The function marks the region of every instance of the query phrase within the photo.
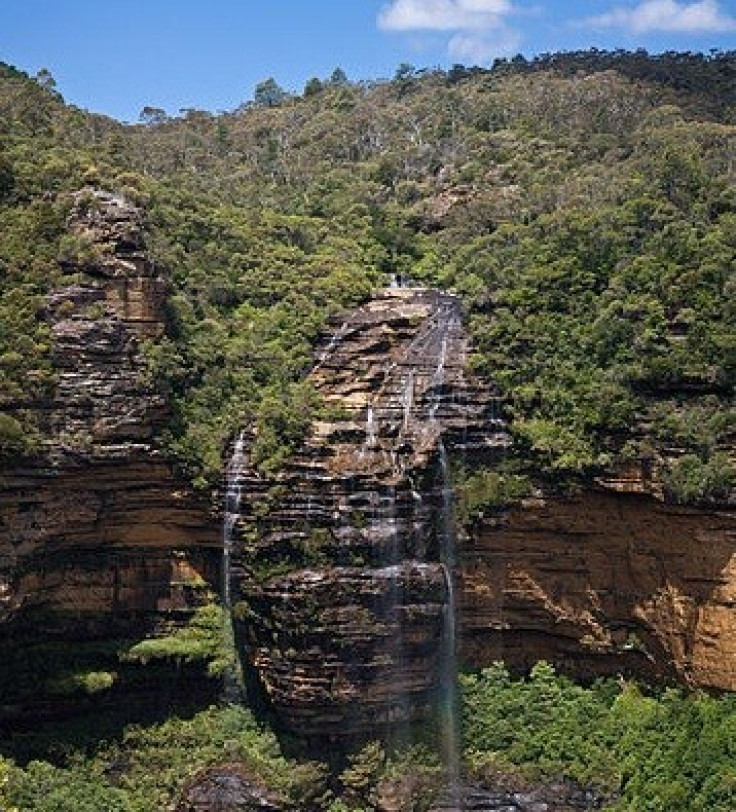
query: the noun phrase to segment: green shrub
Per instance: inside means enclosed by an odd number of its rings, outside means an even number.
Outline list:
[[[225,633],[226,618],[223,609],[215,604],[208,604],[197,609],[193,617],[184,627],[165,637],[154,637],[138,642],[119,655],[121,662],[139,663],[145,665],[157,660],[170,660],[178,665],[199,661],[208,663],[208,671],[212,676],[224,673],[227,669],[234,666],[234,653]]]
[[[492,512],[512,506],[531,492],[531,485],[527,477],[518,475],[490,470],[481,470],[469,474],[461,472],[453,478],[457,495],[458,518],[465,523],[482,517],[487,512]]]
[[[736,484],[736,470],[732,461],[727,453],[717,452],[705,460],[693,454],[686,454],[674,461],[667,472],[664,481],[666,493],[673,501],[684,504],[711,500],[726,499]]]
[[[670,689],[657,696],[645,696],[635,685],[603,680],[586,689],[556,675],[550,665],[538,664],[527,679],[513,679],[501,663],[478,673],[462,676],[465,754],[470,769],[480,776],[520,770],[527,775],[552,779],[564,777],[595,786],[615,799],[608,808],[630,812],[644,808],[664,812],[674,809],[726,812],[736,805],[736,777],[732,751],[736,726],[736,699],[732,696],[716,697]]]

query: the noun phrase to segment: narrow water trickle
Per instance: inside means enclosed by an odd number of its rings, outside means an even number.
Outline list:
[[[446,590],[446,601],[444,609],[444,625],[441,643],[439,671],[441,753],[447,781],[447,799],[460,810],[460,755],[461,749],[459,723],[459,701],[457,681],[457,648],[456,603],[453,575],[456,565],[456,537],[454,507],[454,495],[447,453],[444,443],[440,439],[439,448],[441,503],[441,513],[439,531],[439,556],[445,578]]]
[[[377,431],[375,411],[373,406],[368,406],[366,420],[366,425],[365,444],[366,448],[371,449],[375,447],[377,439]]]
[[[231,614],[232,604],[232,582],[231,562],[235,528],[240,515],[243,475],[246,463],[244,447],[244,433],[241,432],[234,445],[232,454],[226,469],[223,527],[222,592],[222,600],[224,611],[223,627],[224,644],[234,652],[235,646]],[[224,676],[224,697],[226,701],[236,701],[241,686],[234,666],[227,669]]]
[[[403,423],[403,427],[404,431],[408,430],[411,420],[411,414],[413,406],[414,396],[414,376],[412,371],[410,371],[404,383],[402,395]]]
[[[319,368],[330,356],[345,336],[351,326],[348,322],[344,322],[336,332],[331,337],[327,345],[318,358],[314,368],[315,369]]]
[[[387,593],[388,613],[396,628],[389,641],[389,655],[393,664],[395,685],[400,686],[406,665],[402,615],[401,610],[404,600],[401,571],[401,563],[406,555],[403,539],[398,520],[397,492],[395,486],[389,486],[386,497],[385,521],[389,532],[384,559],[391,566]],[[392,711],[394,721],[391,727],[391,748],[397,748],[407,743],[409,731],[407,721],[409,713],[409,698],[404,687],[396,691],[394,707]]]

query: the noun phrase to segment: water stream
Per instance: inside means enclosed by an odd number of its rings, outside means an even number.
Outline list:
[[[226,469],[223,525],[222,600],[224,610],[223,631],[225,646],[234,652],[235,646],[231,614],[232,604],[232,577],[231,566],[235,527],[240,516],[240,507],[242,495],[243,475],[245,470],[246,460],[244,448],[244,434],[242,431],[234,444],[232,454]],[[226,701],[237,701],[240,692],[241,682],[234,663],[231,668],[227,668],[224,677],[224,697]]]
[[[375,411],[372,405],[369,405],[367,411],[366,420],[365,443],[365,447],[372,450],[375,446],[377,441],[377,427]]]
[[[453,484],[446,445],[440,429],[438,445],[440,504],[437,530],[438,538],[438,556],[445,580],[446,597],[443,612],[443,626],[439,652],[438,682],[439,694],[439,742],[446,783],[445,800],[448,809],[462,809],[461,773],[460,769],[461,751],[459,716],[457,641],[457,613],[454,577],[457,561],[457,543]],[[438,429],[438,412],[443,401],[448,353],[453,332],[459,325],[458,315],[452,307],[442,306],[438,313],[432,342],[436,357],[436,365],[430,380],[428,422],[434,431]]]
[[[244,442],[244,436],[241,431],[234,445],[232,454],[226,470],[223,531],[223,581],[222,586],[223,604],[228,610],[231,606],[231,561],[234,529],[240,514],[240,505],[242,494],[242,478],[245,465]]]
[[[402,395],[403,423],[403,430],[407,431],[410,425],[414,396],[414,376],[413,371],[410,371],[404,383]]]
[[[441,511],[439,531],[439,556],[445,579],[446,589],[446,601],[444,609],[444,623],[439,657],[440,735],[441,753],[446,774],[448,800],[459,803],[460,785],[460,758],[461,748],[459,724],[459,702],[457,676],[457,612],[455,595],[454,574],[457,561],[457,542],[455,524],[454,495],[448,456],[444,442],[440,439],[439,450],[441,500]]]
[[[437,745],[444,767],[446,783],[444,801],[448,810],[462,809],[461,762],[457,668],[457,616],[455,578],[457,560],[454,494],[446,438],[453,412],[448,407],[450,391],[456,380],[459,348],[464,346],[459,338],[460,318],[457,306],[449,296],[435,298],[428,317],[404,348],[393,355],[378,389],[370,391],[370,400],[353,419],[358,422],[353,448],[359,495],[370,493],[363,542],[381,546],[379,566],[385,589],[375,610],[384,616],[390,633],[381,645],[394,680],[386,686],[390,743],[396,748],[411,741],[413,712],[421,680],[411,672],[416,644],[411,634],[419,625],[406,609],[417,599],[412,595],[412,569],[423,566],[436,575],[440,569],[444,579],[441,634],[437,643],[436,674],[438,733]],[[229,616],[231,602],[231,559],[234,531],[239,518],[245,460],[242,434],[234,445],[227,471],[223,532],[223,603]],[[303,493],[296,516],[308,527],[328,509],[335,527],[346,518],[317,484],[313,495]],[[354,332],[347,321],[335,332],[313,368],[326,364],[325,375],[339,366],[334,357],[337,349]],[[434,458],[436,475],[434,489],[425,495],[412,477],[416,465],[423,473]],[[436,547],[431,562],[425,558],[436,538]]]
[[[349,331],[351,325],[347,322],[344,322],[337,331],[334,332],[327,345],[319,356],[313,369],[317,369],[332,355],[334,351]]]

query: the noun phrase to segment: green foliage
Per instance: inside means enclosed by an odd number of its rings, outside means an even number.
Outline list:
[[[672,464],[664,483],[668,495],[673,501],[681,503],[691,503],[700,502],[706,499],[725,499],[736,485],[736,470],[728,453],[718,452],[704,460],[693,454],[688,454],[679,458]]]
[[[347,766],[339,775],[340,795],[329,807],[327,812],[371,812],[376,809],[385,808],[385,802],[388,798],[391,806],[404,812],[427,812],[436,800],[443,781],[442,769],[437,754],[419,743],[397,751],[388,756],[380,742],[371,741],[349,756]]]
[[[110,689],[117,679],[117,673],[108,671],[83,671],[62,673],[48,682],[45,689],[51,694],[67,695],[82,692],[88,694],[93,694]]]
[[[524,476],[493,470],[482,469],[471,473],[460,471],[454,474],[453,479],[457,496],[458,517],[464,524],[480,518],[486,513],[509,507],[530,493],[531,487],[529,480]]]
[[[393,82],[351,83],[340,69],[324,80],[311,80],[302,97],[288,97],[272,78],[258,84],[255,102],[219,116],[192,109],[168,119],[156,108],[145,109],[144,124],[129,127],[65,106],[49,82],[35,80],[6,65],[0,74],[0,403],[23,430],[25,449],[34,448],[43,432],[36,406],[53,387],[52,347],[42,313],[44,294],[59,281],[62,263],[94,264],[95,247],[64,234],[63,194],[91,179],[116,191],[125,188],[146,206],[149,252],[172,282],[169,337],[150,347],[151,375],[168,396],[174,414],[164,442],[196,484],[210,488],[220,475],[223,450],[244,424],[260,427],[256,458],[264,468],[276,468],[302,433],[311,404],[300,386],[311,364],[314,339],[337,311],[365,299],[393,273],[459,292],[468,306],[478,369],[496,382],[507,400],[519,458],[528,469],[565,475],[594,473],[624,456],[643,455],[665,460],[667,412],[683,408],[681,393],[715,399],[714,414],[721,410],[734,381],[733,264],[736,235],[732,173],[733,54],[661,54],[591,51],[498,61],[490,71],[456,65],[446,73],[400,66]],[[707,453],[686,443],[677,454],[696,454],[706,467],[726,433],[713,429]],[[16,425],[4,423],[5,453],[23,453]],[[704,499],[724,492],[699,483],[671,491]]]
[[[256,440],[253,448],[252,457],[255,464],[264,471],[276,469],[281,465],[305,434],[315,416],[318,402],[316,393],[309,384],[298,382],[278,389],[268,388],[264,390],[260,405],[256,427]]]
[[[0,456],[11,456],[17,453],[23,452],[27,447],[27,437],[26,430],[22,424],[15,418],[12,415],[0,413]]]
[[[16,769],[11,770],[5,789],[9,802],[19,810],[33,810],[33,812],[133,812],[134,808],[122,790],[105,784],[92,776],[80,775],[72,771],[60,770],[45,762],[33,761],[23,771]]]
[[[208,604],[197,609],[188,624],[168,636],[149,638],[136,643],[120,655],[121,662],[139,663],[144,665],[156,660],[170,660],[178,665],[198,661],[206,661],[208,665],[208,672],[213,676],[222,674],[234,665],[232,648],[225,638],[225,613],[218,604]]]
[[[618,800],[606,808],[630,812],[644,809],[665,812],[674,809],[726,812],[736,804],[736,776],[733,750],[736,728],[736,703],[731,695],[720,698],[668,689],[658,697],[643,695],[635,686],[605,681],[584,689],[557,675],[549,665],[540,662],[526,680],[513,680],[501,664],[461,679],[467,764],[479,777],[520,769],[528,775],[551,778],[568,777],[584,784],[592,784]]]
[[[353,803],[360,803],[362,808],[367,808],[370,803],[372,807],[371,794],[385,765],[386,756],[382,746],[379,742],[374,741],[367,744],[357,753],[350,757],[348,767],[340,774],[340,781],[346,793],[347,800]]]
[[[226,762],[239,764],[256,780],[281,793],[288,809],[314,808],[315,794],[324,794],[324,769],[316,764],[290,762],[282,756],[275,736],[258,727],[249,711],[240,707],[229,706],[204,710],[188,720],[173,718],[160,725],[128,728],[120,740],[104,744],[90,755],[76,754],[65,767],[39,761],[31,762],[23,770],[7,761],[0,761],[0,806],[30,812],[156,812],[171,807],[187,779],[207,765]]]
[[[270,77],[256,85],[254,93],[254,100],[257,105],[268,107],[277,106],[285,101],[288,95],[278,84],[274,78]]]

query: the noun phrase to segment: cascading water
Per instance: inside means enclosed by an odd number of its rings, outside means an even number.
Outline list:
[[[366,420],[365,448],[372,449],[375,447],[377,439],[377,430],[375,410],[374,410],[373,406],[368,406]]]
[[[246,461],[244,446],[244,433],[241,432],[234,445],[231,457],[226,469],[223,527],[222,592],[222,601],[224,610],[223,631],[226,645],[234,652],[235,645],[231,614],[232,605],[231,566],[234,531],[240,515],[240,507],[242,495],[242,484]],[[240,688],[240,681],[234,665],[225,672],[224,694],[226,701],[236,701]]]
[[[336,332],[331,337],[327,345],[318,358],[314,368],[315,369],[319,368],[333,353],[335,349],[346,335],[349,330],[350,325],[345,321]]]
[[[456,605],[453,575],[456,564],[456,540],[453,487],[445,443],[440,440],[439,453],[441,500],[441,513],[439,531],[439,556],[445,577],[446,589],[446,602],[444,610],[444,625],[441,643],[439,672],[441,753],[447,778],[448,799],[455,804],[459,803],[460,756],[459,707],[457,684],[457,646]]]
[[[403,387],[402,398],[403,420],[403,429],[405,432],[409,428],[411,420],[411,415],[413,406],[414,394],[414,376],[412,371],[410,371]]]
[[[433,749],[442,754],[447,780],[443,810],[458,810],[468,789],[461,785],[456,661],[457,571],[453,492],[448,460],[468,448],[486,453],[485,410],[489,393],[463,372],[469,344],[461,326],[459,299],[420,287],[383,292],[347,317],[346,325],[325,340],[309,380],[327,405],[336,407],[328,419],[317,420],[277,474],[248,471],[244,475],[243,521],[256,532],[239,534],[234,551],[233,600],[251,608],[253,614],[236,621],[241,653],[265,704],[286,732],[303,733],[337,753],[364,736],[380,737],[398,750],[415,741],[426,743],[430,713]],[[237,513],[232,499],[228,513]]]
[[[438,533],[438,555],[445,579],[446,597],[443,615],[443,628],[439,654],[439,723],[440,749],[446,777],[446,809],[461,809],[460,758],[459,705],[457,683],[457,638],[454,575],[456,564],[456,541],[454,495],[447,450],[441,434],[438,445],[440,495]],[[438,410],[442,404],[443,392],[450,334],[458,325],[457,314],[451,308],[442,308],[437,316],[436,332],[439,342],[436,365],[430,382],[429,426],[436,430]]]

